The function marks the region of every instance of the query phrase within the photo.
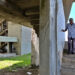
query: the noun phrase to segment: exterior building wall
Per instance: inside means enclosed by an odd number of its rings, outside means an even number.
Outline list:
[[[17,37],[18,41],[17,43],[14,43],[14,45],[16,49],[16,54],[21,55],[22,55],[26,54],[31,53],[31,40],[32,28],[27,27],[17,24],[10,22],[8,22],[8,36],[11,37]]]
[[[21,40],[21,55],[22,55],[26,54],[31,53],[31,40],[32,32],[32,28],[27,27],[23,26],[22,27]]]
[[[11,37],[17,37],[18,41],[18,42],[14,44],[16,48],[16,53],[19,55],[21,55],[21,25],[10,22],[8,22],[8,36]]]

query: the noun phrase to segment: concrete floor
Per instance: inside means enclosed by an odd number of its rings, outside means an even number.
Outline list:
[[[63,59],[62,70],[61,71],[61,75],[75,75],[75,55],[64,55]]]
[[[16,72],[12,71],[14,72],[8,72],[4,70],[2,70],[0,71],[0,75],[28,75],[27,72],[33,73],[30,75],[39,75],[39,71],[36,67],[36,69],[31,69],[27,68],[29,69],[25,68],[20,68],[19,70],[18,68]]]

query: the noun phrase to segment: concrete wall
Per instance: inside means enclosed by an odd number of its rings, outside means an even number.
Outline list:
[[[59,73],[61,68],[62,58],[63,54],[62,56],[64,47],[65,36],[65,33],[60,30],[65,29],[65,17],[63,5],[63,1],[61,0],[57,0],[58,4],[58,8],[57,19],[57,47],[58,53],[57,51],[58,59],[58,73]]]
[[[16,53],[19,55],[21,55],[21,25],[10,22],[8,22],[8,36],[11,37],[17,37],[18,41],[18,42],[14,44],[16,48]]]
[[[31,40],[32,32],[32,28],[27,27],[23,26],[20,28],[22,28],[21,32],[22,30],[21,35],[21,55],[22,55],[26,54],[31,53]]]
[[[13,22],[8,22],[8,36],[13,37],[17,37],[18,41],[17,43],[14,43],[15,49],[16,47],[16,52],[18,55],[22,55],[26,54],[31,53],[31,40],[32,28],[26,27],[19,24],[11,23]]]

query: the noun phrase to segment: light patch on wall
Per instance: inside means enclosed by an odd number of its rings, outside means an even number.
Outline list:
[[[73,2],[72,7],[70,13],[69,18],[73,18],[74,20],[74,24],[75,22],[75,2]],[[65,35],[65,41],[68,41],[68,32],[66,32]],[[68,22],[69,24],[69,20],[68,18]]]
[[[69,18],[73,18],[75,23],[75,2],[73,2],[72,7],[70,13]]]

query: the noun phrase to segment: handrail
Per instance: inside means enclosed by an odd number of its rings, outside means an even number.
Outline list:
[[[1,33],[0,31],[0,36],[7,32],[9,30],[7,29],[3,30]]]

